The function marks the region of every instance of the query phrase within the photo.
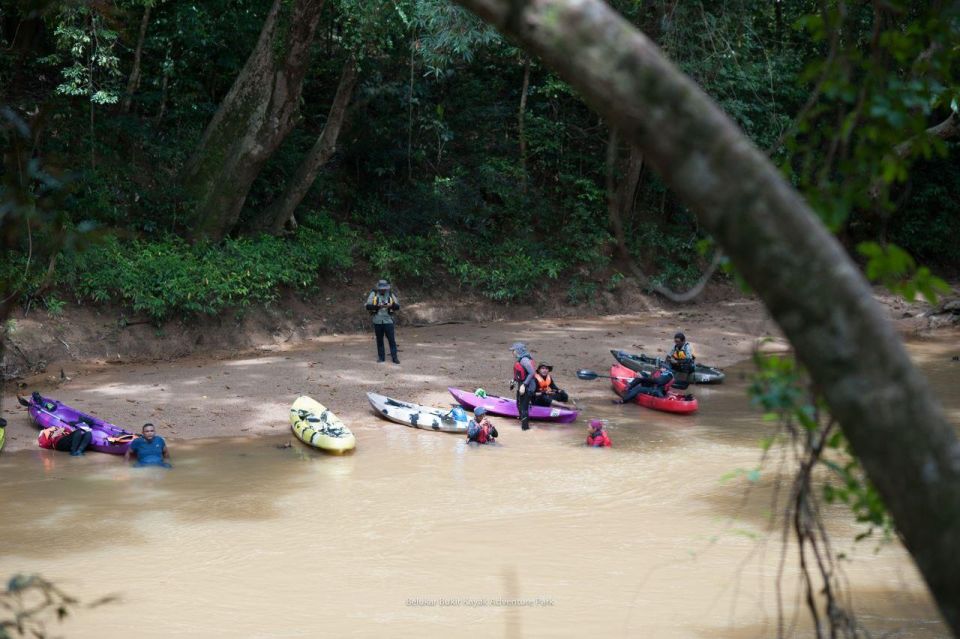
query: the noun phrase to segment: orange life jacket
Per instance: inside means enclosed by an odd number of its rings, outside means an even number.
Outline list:
[[[535,373],[535,379],[537,383],[539,391],[543,392],[550,391],[552,384],[552,377],[548,374],[545,378],[540,376],[539,373]]]

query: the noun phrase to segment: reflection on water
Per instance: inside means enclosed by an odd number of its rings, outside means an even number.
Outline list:
[[[765,474],[745,498],[743,481],[720,481],[729,470],[756,467],[765,428],[746,404],[742,366],[728,370],[730,385],[696,389],[702,411],[691,419],[609,404],[609,388],[595,384],[583,393],[589,415],[609,418],[613,450],[583,448],[586,425],[542,426],[523,434],[515,423],[499,419],[502,447],[470,447],[458,436],[414,430],[375,419],[357,426],[359,445],[354,454],[334,458],[306,448],[287,435],[249,440],[171,442],[175,469],[131,469],[105,454],[78,458],[42,450],[0,455],[0,475],[3,479],[0,573],[40,572],[73,593],[89,599],[119,592],[122,603],[82,612],[63,629],[68,637],[177,637],[450,636],[603,636],[747,638],[776,634],[774,581],[781,552],[778,532],[768,532],[774,477]],[[833,510],[830,523],[838,547],[852,558],[843,565],[860,615],[875,633],[899,630],[901,637],[941,637],[947,635],[909,558],[900,547],[848,543],[857,531],[842,510]],[[789,621],[798,623],[797,636],[810,636],[806,618],[796,597],[797,573],[788,557],[785,580]],[[939,390],[953,392],[960,368],[930,364]]]

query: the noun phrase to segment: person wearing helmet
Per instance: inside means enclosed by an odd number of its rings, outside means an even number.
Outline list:
[[[510,348],[516,360],[513,369],[513,380],[509,388],[513,389],[515,385],[517,389],[516,401],[518,405],[518,411],[522,430],[529,430],[529,408],[536,390],[536,384],[535,377],[536,365],[525,344],[521,342],[515,342]]]
[[[569,397],[567,392],[559,388],[554,381],[551,374],[553,367],[545,362],[541,362],[537,367],[535,375],[536,388],[532,401],[533,405],[549,407],[555,405],[563,408],[572,409],[576,407],[567,404]]]
[[[691,344],[687,342],[684,333],[678,331],[674,337],[674,345],[667,358],[669,364],[674,371],[686,373],[688,374],[693,372],[695,367],[695,356]]]
[[[481,406],[474,409],[474,419],[469,421],[467,432],[467,441],[482,444],[494,444],[499,433],[486,416],[487,410]]]
[[[586,444],[591,447],[612,447],[612,442],[605,429],[605,420],[593,419],[589,423],[589,430]]]
[[[631,402],[641,393],[652,395],[658,397],[665,397],[668,390],[674,379],[674,375],[669,366],[658,358],[657,363],[657,369],[652,375],[641,371],[629,382],[621,399],[613,400],[613,404],[623,404]]]
[[[391,286],[387,280],[381,279],[373,289],[368,294],[365,305],[366,310],[371,314],[372,320],[374,326],[378,357],[378,362],[383,363],[385,359],[384,336],[389,344],[391,357],[393,364],[399,364],[397,344],[395,338],[395,328],[393,314],[400,309],[398,298],[391,290]]]

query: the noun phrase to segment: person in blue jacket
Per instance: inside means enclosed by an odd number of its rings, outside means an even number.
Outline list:
[[[135,439],[125,453],[125,460],[129,461],[134,454],[137,459],[135,466],[160,466],[171,468],[169,451],[164,439],[156,435],[155,426],[151,423],[145,423],[142,429],[142,436]]]

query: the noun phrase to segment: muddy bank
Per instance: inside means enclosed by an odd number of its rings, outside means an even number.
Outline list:
[[[59,378],[60,371],[90,363],[118,364],[177,359],[192,356],[222,356],[309,344],[318,337],[370,334],[370,321],[362,306],[365,290],[339,284],[308,300],[289,295],[272,307],[241,309],[214,317],[197,316],[156,323],[118,307],[69,306],[55,316],[43,310],[20,311],[7,321],[6,347],[0,367],[0,377],[11,380],[44,373]],[[680,305],[645,295],[631,284],[623,284],[613,291],[600,291],[588,304],[569,305],[559,296],[539,296],[528,304],[500,304],[452,291],[413,290],[403,296],[403,309],[397,320],[403,330],[437,325],[519,321],[546,318],[590,318],[609,315],[646,315],[649,320],[687,326],[695,335],[719,324],[736,320],[753,337],[775,332],[761,304],[727,283],[713,284],[693,303]],[[914,336],[956,325],[960,315],[960,301],[941,312],[922,302],[909,304],[878,289],[875,294],[903,335]]]
[[[377,364],[373,337],[355,303],[342,311],[360,319],[354,333],[325,332],[317,318],[291,333],[224,329],[192,349],[187,345],[200,328],[184,326],[180,335],[161,335],[149,326],[129,326],[115,334],[103,329],[100,341],[70,343],[71,334],[48,332],[54,341],[70,344],[69,358],[51,359],[46,371],[5,385],[2,413],[8,420],[8,450],[35,446],[35,431],[15,400],[15,392],[41,391],[128,428],[138,429],[146,420],[156,423],[164,435],[173,439],[286,432],[286,411],[297,394],[309,394],[324,402],[353,424],[373,420],[364,394],[369,390],[427,404],[448,405],[447,386],[482,387],[493,393],[507,394],[512,362],[508,346],[517,339],[529,343],[536,359],[554,364],[556,380],[576,397],[596,397],[609,402],[605,381],[578,381],[573,374],[581,367],[604,372],[613,361],[608,350],[619,348],[661,355],[671,346],[674,331],[685,330],[701,362],[724,367],[748,358],[755,348],[786,350],[788,346],[757,300],[740,296],[689,305],[655,308],[629,314],[515,319],[493,317],[471,321],[438,319],[457,315],[438,316],[431,325],[415,326],[416,303],[407,308],[405,322],[398,330],[401,365]],[[911,323],[928,323],[894,301],[889,304],[891,316],[905,332],[929,334],[929,328],[911,329]],[[530,309],[477,304],[476,313],[532,314]],[[956,340],[956,329],[940,329],[935,339]],[[234,347],[202,351],[226,343],[235,343]],[[294,316],[287,320],[295,325],[305,321]],[[156,360],[144,361],[145,354],[154,354]]]

